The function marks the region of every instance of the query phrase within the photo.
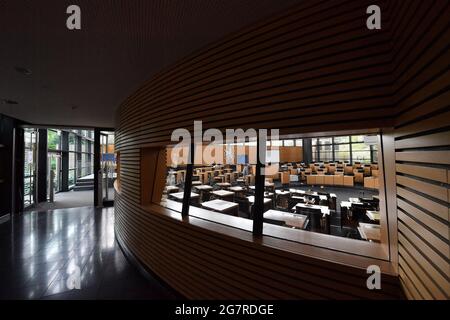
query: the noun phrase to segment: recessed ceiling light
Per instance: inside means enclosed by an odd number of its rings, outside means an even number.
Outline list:
[[[16,65],[15,70],[18,72],[22,74],[27,76],[32,75],[32,71],[29,69],[22,67],[17,66]]]
[[[17,105],[18,103],[18,102],[13,100],[7,99],[3,99],[2,102],[4,104]]]

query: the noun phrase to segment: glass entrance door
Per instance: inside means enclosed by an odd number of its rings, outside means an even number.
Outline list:
[[[102,182],[102,194],[104,205],[106,202],[110,202],[114,200],[114,192],[113,185],[115,180],[117,176],[116,171],[116,157],[114,139],[114,132],[102,131],[100,135],[101,153],[101,167],[103,179]]]

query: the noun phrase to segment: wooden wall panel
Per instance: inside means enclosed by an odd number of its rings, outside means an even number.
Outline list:
[[[395,32],[394,41],[394,97],[397,113],[395,129],[396,143],[397,195],[399,234],[399,276],[407,297],[413,299],[450,299],[449,235],[450,193],[448,175],[450,164],[450,131],[449,92],[450,78],[449,68],[450,54],[448,45],[450,38],[448,17],[450,10],[448,1],[409,1],[411,5],[398,7],[398,15],[404,17]]]
[[[244,29],[192,54],[149,80],[123,103],[117,114],[116,146],[120,154],[121,190],[115,200],[117,236],[143,263],[185,296],[191,298],[396,298],[401,296],[395,278],[384,276],[386,287],[380,292],[365,290],[365,270],[295,254],[256,242],[249,232],[232,228],[228,231],[232,236],[212,231],[213,225],[195,218],[184,220],[178,215],[163,214],[158,206],[141,207],[141,148],[168,144],[173,129],[182,127],[192,130],[194,120],[203,120],[203,128],[279,128],[282,133],[292,133],[395,127],[397,188],[399,276],[405,295],[409,298],[445,299],[449,297],[448,247],[450,162],[449,133],[449,34],[448,30],[449,2],[444,0],[428,1],[375,1],[383,10],[383,30],[370,32],[365,25],[366,7],[375,3],[371,0],[313,0],[304,2],[291,10]]]
[[[372,1],[340,1],[316,1],[305,3],[286,13],[232,35],[209,48],[199,51],[168,70],[159,74],[150,80],[124,103],[119,110],[118,136],[117,147],[122,148],[135,144],[146,145],[167,143],[173,130],[182,127],[192,129],[194,120],[203,120],[203,128],[278,128],[297,132],[318,130],[318,125],[346,129],[350,127],[373,128],[392,124],[394,110],[390,102],[390,77],[389,42],[386,38],[387,31],[371,32],[365,27],[366,8]],[[383,7],[386,26],[390,21],[390,1],[376,1]]]

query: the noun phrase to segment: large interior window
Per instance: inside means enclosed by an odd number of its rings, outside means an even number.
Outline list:
[[[271,165],[271,170],[266,172],[259,184],[255,183],[257,179],[256,164],[257,141],[248,141],[244,143],[229,142],[216,147],[214,154],[222,154],[218,161],[195,163],[191,166],[173,162],[173,147],[168,147],[164,152],[164,162],[159,158],[162,153],[156,151],[150,156],[146,156],[148,165],[143,165],[144,171],[149,170],[151,176],[150,166],[156,171],[163,166],[162,173],[163,188],[162,197],[150,200],[181,212],[184,204],[189,206],[189,214],[195,216],[251,231],[252,221],[262,215],[264,235],[271,236],[353,253],[354,246],[347,242],[367,244],[359,247],[358,254],[382,258],[386,257],[380,246],[387,242],[387,225],[385,207],[379,203],[385,196],[382,184],[383,168],[378,163],[381,142],[379,135],[352,135],[338,134],[334,136],[322,137],[298,137],[294,135],[267,143],[267,156]],[[260,193],[258,188],[263,188],[262,208],[254,206]],[[180,154],[186,158],[190,155],[187,146]],[[196,154],[205,152],[206,144],[195,150]],[[189,172],[192,172],[190,185],[185,182],[189,180]],[[149,153],[151,149],[143,149],[143,154]],[[159,183],[154,180],[153,189]],[[153,158],[157,164],[150,165]],[[190,198],[185,202],[185,193]]]
[[[357,162],[369,164],[377,162],[377,145],[365,143],[365,135],[352,135],[350,136],[322,137],[316,138],[312,138],[312,160],[316,162],[328,162],[332,161],[339,162],[346,162],[350,163]]]

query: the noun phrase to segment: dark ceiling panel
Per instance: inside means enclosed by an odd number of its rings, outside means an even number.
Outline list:
[[[302,0],[171,0],[108,0],[96,1],[88,0],[66,1],[58,0],[48,1],[0,0],[0,100],[18,101],[16,105],[0,103],[0,112],[36,124],[112,127],[114,123],[114,112],[121,102],[146,80],[156,73],[192,52],[244,27],[296,4]],[[80,5],[82,12],[82,31],[69,31],[66,27],[66,7],[71,4]],[[16,67],[29,69],[33,73],[29,75],[17,71]]]

